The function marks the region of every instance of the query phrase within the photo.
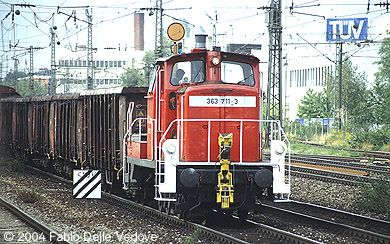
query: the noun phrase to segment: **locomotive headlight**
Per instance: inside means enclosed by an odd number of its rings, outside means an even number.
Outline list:
[[[277,146],[275,151],[277,152],[275,153],[282,154],[285,150],[285,149],[282,145],[278,145],[280,146]]]
[[[176,149],[175,145],[171,144],[167,147],[167,152],[171,154],[173,154],[176,150]]]
[[[213,57],[212,59],[212,63],[216,66],[220,63],[220,59],[217,57]]]

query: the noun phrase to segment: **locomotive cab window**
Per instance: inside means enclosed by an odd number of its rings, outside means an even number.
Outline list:
[[[237,84],[246,84],[250,86],[254,86],[255,83],[253,70],[251,65],[247,63],[238,62],[234,61],[223,61],[221,64],[221,78],[224,83]]]
[[[172,69],[170,83],[175,86],[184,83],[196,83],[203,82],[205,78],[205,70],[204,66],[205,66],[204,62],[200,60],[195,60],[197,61],[192,61],[178,62],[174,64]]]

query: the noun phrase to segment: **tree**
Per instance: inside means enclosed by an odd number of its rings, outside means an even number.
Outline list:
[[[325,92],[316,92],[311,89],[309,89],[306,94],[301,100],[301,102],[298,106],[298,115],[296,115],[300,118],[327,118],[332,117],[332,107],[330,101],[327,96]]]
[[[369,93],[366,85],[367,81],[366,77],[364,73],[359,73],[356,66],[353,66],[351,60],[344,60],[342,66],[342,89],[341,104],[343,111],[342,117],[344,117],[344,121],[347,121],[352,124],[359,125],[367,124],[370,120],[371,116],[370,112],[368,109],[368,99]],[[334,100],[335,96],[338,102],[339,93],[339,89],[338,80],[335,81],[333,75],[328,75],[326,80],[326,84],[327,96],[330,101]]]
[[[11,72],[6,75],[6,76],[1,84],[2,85],[9,86],[15,88],[16,92],[22,96],[29,96],[33,94],[31,94],[30,85],[30,80],[28,79],[26,74],[22,72],[18,72],[16,76],[15,72]],[[46,86],[34,81],[34,88],[33,95],[46,95],[47,93],[47,86]]]
[[[371,88],[370,105],[370,109],[373,113],[373,123],[380,125],[390,125],[390,62],[390,37],[384,39],[378,52],[380,56],[380,61],[376,62],[379,66],[379,71],[375,75],[375,80],[372,90]],[[390,35],[390,30],[386,32]]]
[[[155,61],[154,52],[150,51],[146,51],[145,54],[144,58],[143,56],[143,61],[145,64],[144,68],[145,80],[145,84],[148,85],[150,81],[153,77],[152,78],[152,74],[154,67]]]
[[[121,76],[121,82],[122,86],[144,86],[145,82],[143,73],[138,69],[134,68],[126,68],[124,72]]]
[[[146,51],[142,61],[143,61],[145,65],[144,66],[142,71],[142,69],[138,69],[134,67],[128,68],[125,71],[121,76],[121,84],[124,86],[148,86],[150,81],[151,78],[152,80],[152,75],[153,67],[156,62],[155,55],[155,53],[151,51]],[[163,43],[162,52],[164,56],[168,56],[172,54],[171,49],[171,43],[164,36],[163,41]]]
[[[49,92],[48,91],[47,85],[40,85],[39,83],[35,82],[34,85],[34,89],[33,94],[31,94],[30,85],[30,80],[28,79],[23,79],[18,81],[17,92],[22,96],[41,95],[45,95]]]

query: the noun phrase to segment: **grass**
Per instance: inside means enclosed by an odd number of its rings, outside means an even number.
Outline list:
[[[367,184],[362,184],[358,186],[362,196],[362,198],[355,203],[356,207],[362,210],[376,213],[383,214],[390,216],[390,183],[384,179],[382,180],[373,180]]]
[[[185,244],[191,244],[198,243],[200,232],[200,231],[197,227],[192,234],[190,235],[192,236],[187,237],[186,242],[185,240]],[[206,224],[206,220],[205,219],[202,223],[202,225],[205,225]]]
[[[292,140],[291,142],[290,140],[291,146],[291,153],[303,154],[324,155],[342,156],[357,157],[362,157],[364,156],[360,153],[334,149],[318,147],[317,146],[313,146],[303,143],[299,143]]]

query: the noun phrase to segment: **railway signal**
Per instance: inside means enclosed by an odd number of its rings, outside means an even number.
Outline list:
[[[86,198],[101,198],[101,171],[97,170],[74,170],[73,173],[73,198],[85,199]]]

